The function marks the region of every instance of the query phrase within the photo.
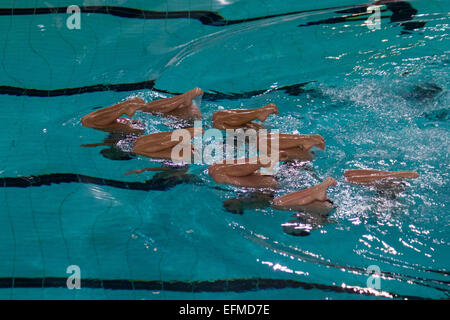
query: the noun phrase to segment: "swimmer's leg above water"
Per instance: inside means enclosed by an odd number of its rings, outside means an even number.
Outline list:
[[[221,184],[229,184],[241,187],[258,188],[278,188],[279,185],[277,181],[273,176],[263,175],[256,171],[262,168],[268,168],[272,166],[272,163],[262,164],[259,158],[253,158],[251,159],[245,159],[243,164],[239,164],[235,158],[235,163],[231,164],[215,163],[208,167],[208,172],[215,182]],[[284,160],[286,156],[282,153],[280,153],[280,159]],[[244,159],[238,159],[242,161]]]
[[[257,123],[253,122],[253,120],[258,120],[264,122],[270,114],[279,114],[278,109],[275,104],[269,104],[257,109],[239,109],[221,110],[214,113],[213,118],[213,127],[221,130],[245,128],[260,129],[264,127]]]
[[[330,207],[332,204],[331,200],[328,199],[326,194],[327,190],[330,186],[336,186],[337,184],[336,180],[330,177],[321,183],[312,187],[302,190],[285,195],[274,199],[272,206],[276,209],[281,210],[302,210],[306,211],[310,210],[314,210],[314,208],[326,207]]]
[[[344,176],[346,177],[348,182],[352,183],[361,184],[368,184],[381,181],[387,179],[394,179],[415,178],[419,177],[419,173],[412,171],[402,171],[394,172],[374,170],[360,169],[353,170],[349,170],[345,171]]]
[[[284,150],[287,149],[294,148],[300,146],[306,151],[310,150],[314,145],[321,149],[325,151],[325,142],[324,138],[320,135],[316,134],[307,135],[301,134],[289,134],[281,133],[280,136],[280,149]]]
[[[181,160],[184,156],[184,149],[182,149],[180,153],[176,159],[172,159],[172,149],[181,143],[180,140],[172,140],[172,136],[177,130],[173,131],[156,133],[140,137],[136,139],[132,152],[138,154],[152,158],[156,158],[176,160]],[[195,136],[203,133],[203,130],[200,130],[192,128],[188,128],[186,129],[180,129],[188,133],[191,140]],[[187,148],[185,148],[190,150],[191,156],[193,152],[193,146],[191,146],[190,141],[182,141],[182,145],[186,144]]]
[[[185,93],[174,97],[152,101],[142,106],[139,110],[149,113],[162,115],[166,115],[181,119],[187,120],[196,119],[201,119],[202,115],[199,108],[193,101],[196,97],[201,97],[204,92],[199,88],[195,88]]]
[[[325,149],[325,140],[321,135],[315,134],[308,135],[304,134],[296,134],[278,133],[279,149],[284,150],[300,147],[306,151],[310,149],[315,146],[323,150]],[[267,139],[271,140],[275,139],[276,135],[272,133],[267,134]],[[270,147],[271,143],[267,145]]]
[[[125,101],[109,107],[97,110],[83,117],[81,121],[83,126],[96,129],[113,132],[127,132],[134,133],[143,131],[142,124],[139,128],[140,121],[134,119],[122,118],[123,114],[131,117],[139,110],[144,112],[161,115],[166,115],[182,119],[201,119],[201,113],[197,106],[192,101],[195,97],[203,95],[203,90],[196,88],[178,96],[154,101],[147,103],[142,99],[137,97]]]
[[[279,150],[285,152],[288,160],[312,160],[312,155],[308,152],[313,146],[317,146],[319,148],[323,150],[325,149],[325,141],[323,137],[317,134],[308,135],[300,134],[293,134],[279,133],[278,136]],[[264,146],[264,142],[267,146],[267,151],[269,155],[271,148],[276,141],[275,140],[276,135],[272,133],[267,134],[267,139],[258,136],[259,139],[264,139],[261,141],[258,140],[258,149],[260,146],[260,141]]]
[[[137,110],[145,104],[145,101],[137,97],[109,107],[97,110],[85,116],[81,119],[82,125],[86,127],[112,132],[122,132],[133,133],[142,132],[144,128],[139,128],[137,120],[125,118],[121,118],[124,114],[130,117],[134,115]]]

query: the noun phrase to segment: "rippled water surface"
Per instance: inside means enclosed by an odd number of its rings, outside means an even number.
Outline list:
[[[219,1],[85,1],[55,4],[39,1],[2,1],[0,19],[0,91],[2,125],[0,129],[0,298],[77,298],[196,299],[237,298],[329,299],[368,298],[448,298],[449,234],[449,47],[449,1],[403,1],[380,3],[381,17],[380,29],[371,30],[364,22],[369,16],[363,1]],[[297,237],[284,232],[281,225],[293,219],[292,213],[266,208],[248,208],[241,216],[226,211],[222,203],[246,192],[235,188],[218,187],[206,173],[207,165],[191,165],[185,180],[161,187],[152,172],[125,176],[126,171],[160,164],[148,159],[120,154],[113,160],[105,155],[105,147],[85,148],[80,145],[101,142],[107,134],[80,126],[80,118],[96,108],[108,106],[137,95],[149,101],[200,87],[206,92],[201,105],[205,126],[210,128],[212,113],[221,108],[258,107],[271,102],[278,105],[281,115],[267,119],[268,127],[289,133],[320,134],[326,139],[326,151],[317,150],[314,162],[283,166],[277,175],[282,185],[277,195],[308,187],[332,175],[339,183],[328,192],[337,208],[327,217],[301,216],[307,235]],[[344,170],[360,168],[384,170],[416,170],[421,176],[387,192],[348,184],[343,177]],[[176,123],[140,113],[135,116],[145,122],[147,133],[171,130]],[[82,6],[81,30],[67,30],[65,10],[55,9],[73,4]],[[80,266],[82,291],[65,289],[68,265]],[[381,272],[380,289],[367,289],[368,266],[376,266]],[[121,140],[117,149],[130,150],[133,141]],[[173,11],[185,13],[181,18],[171,17]],[[101,13],[105,5],[118,7]],[[45,14],[33,8],[44,8]]]

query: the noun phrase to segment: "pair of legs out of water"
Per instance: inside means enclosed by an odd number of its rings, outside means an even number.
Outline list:
[[[84,126],[113,133],[130,134],[136,137],[144,132],[143,124],[139,121],[130,118],[138,111],[190,121],[203,118],[200,110],[194,101],[196,97],[201,97],[203,93],[202,89],[196,88],[178,96],[154,101],[147,103],[142,99],[134,98],[104,109],[97,110],[83,117],[81,121]],[[273,165],[261,163],[259,159],[251,163],[247,159],[242,163],[225,164],[221,163],[213,164],[207,169],[210,175],[218,184],[229,184],[241,187],[260,188],[278,188],[278,183],[274,177],[262,175],[257,170]],[[320,213],[329,212],[332,208],[332,203],[327,197],[326,192],[329,187],[336,185],[336,180],[330,177],[318,185],[273,199],[271,203],[274,208],[282,210],[296,210]],[[212,117],[213,127],[221,130],[242,128],[258,130],[264,128],[262,124],[270,114],[279,114],[278,108],[272,103],[263,107],[255,109],[237,109],[217,111]],[[271,145],[270,140],[278,139],[280,155],[279,160],[312,160],[310,149],[314,146],[325,150],[325,140],[320,135],[274,134],[269,133],[265,138],[267,147]],[[152,158],[172,159],[172,149],[180,142],[172,140],[172,132],[160,132],[136,138],[132,152]],[[387,179],[414,178],[419,175],[414,172],[392,172],[372,170],[348,170],[345,174],[348,181],[354,183],[374,183],[378,181]],[[128,173],[140,173],[144,171],[166,170],[168,168],[150,168],[134,170]],[[187,128],[192,137],[198,133],[192,128]],[[105,145],[112,142],[106,142],[98,145]],[[129,118],[122,118],[126,114]],[[181,159],[185,155],[180,154]],[[266,150],[270,154],[271,150]]]

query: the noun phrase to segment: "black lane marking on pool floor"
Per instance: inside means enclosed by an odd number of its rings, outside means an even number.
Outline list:
[[[234,292],[238,293],[273,289],[277,290],[286,289],[294,289],[299,288],[307,290],[313,289],[331,292],[363,295],[368,296],[387,295],[399,299],[425,299],[417,296],[401,295],[383,291],[369,290],[366,288],[343,286],[328,285],[316,283],[304,282],[296,280],[284,279],[256,278],[238,278],[238,279],[194,281],[185,281],[133,280],[121,279],[117,280],[97,279],[81,279],[81,288],[120,290],[137,290],[160,291],[190,292],[194,293],[207,292]],[[0,279],[0,288],[67,288],[67,278],[63,277],[31,278],[13,277],[4,277]]]
[[[111,6],[80,6],[81,13],[86,13],[105,14],[125,18],[157,20],[168,19],[195,19],[206,25],[217,26],[226,25],[227,21],[219,14],[217,12],[205,10],[183,11],[161,11],[145,10],[127,7]],[[67,7],[41,7],[39,8],[0,8],[0,16],[29,15],[58,14],[67,14]]]
[[[107,14],[124,18],[145,19],[151,19],[155,20],[166,19],[194,19],[200,21],[202,24],[212,26],[224,26],[248,22],[292,15],[303,13],[341,9],[352,7],[350,6],[340,6],[297,11],[251,18],[232,20],[227,20],[217,12],[205,10],[184,11],[156,11],[139,9],[126,7],[110,6],[80,6],[81,13],[86,13]],[[0,8],[0,16],[29,15],[56,14],[67,12],[67,7],[41,7],[39,8]],[[358,5],[357,7],[366,6],[368,5]]]
[[[99,84],[87,86],[71,88],[67,88],[48,90],[23,88],[11,86],[0,86],[0,94],[12,95],[19,96],[40,97],[44,97],[67,96],[88,93],[107,91],[118,91],[116,92],[130,91],[146,89],[153,89],[156,80],[151,80],[133,83],[111,84]]]
[[[146,19],[152,19],[156,20],[165,19],[195,19],[206,25],[219,27],[261,20],[298,14],[322,11],[345,9],[335,13],[361,13],[365,12],[370,4],[363,4],[352,6],[340,6],[296,11],[250,18],[233,20],[227,20],[217,12],[205,10],[198,10],[190,11],[186,10],[180,11],[156,11],[139,9],[127,7],[111,6],[80,6],[81,13],[86,13],[107,14],[123,18]],[[67,7],[42,7],[38,8],[0,8],[0,16],[56,14],[67,12]],[[399,16],[402,19],[412,10],[408,10],[411,6],[407,1],[400,1],[392,4],[381,1],[376,5],[386,5],[393,13],[391,18],[391,22],[398,21],[404,21],[406,20],[398,20]],[[316,25],[322,23],[312,23]]]
[[[93,184],[101,186],[108,186],[121,189],[145,191],[166,191],[179,184],[186,183],[198,183],[201,181],[193,175],[188,174],[184,175],[175,175],[169,178],[160,178],[156,175],[151,179],[144,182],[131,182],[100,178],[80,174],[66,173],[53,173],[36,176],[10,177],[0,177],[0,187],[14,187],[21,188],[47,186],[52,184],[69,183],[80,183]]]
[[[11,187],[22,188],[46,186],[50,186],[51,184],[70,183],[82,183],[113,187],[115,188],[139,191],[166,191],[176,186],[176,185],[186,183],[186,184],[205,185],[203,181],[196,176],[191,174],[177,175],[170,177],[162,177],[157,174],[150,179],[143,182],[131,182],[107,179],[71,173],[55,173],[36,176],[6,177],[0,177],[0,188],[5,187],[3,188]],[[225,189],[219,186],[214,186],[210,188],[234,194],[233,190]]]
[[[112,84],[100,84],[82,87],[72,88],[66,88],[49,90],[41,89],[33,89],[9,86],[0,86],[0,94],[20,96],[39,97],[46,97],[67,96],[88,93],[107,91],[113,91],[120,92],[133,91],[147,89],[162,93],[174,95],[178,95],[182,93],[172,92],[155,88],[154,87],[156,80],[152,80],[134,83]],[[315,81],[311,81],[307,82],[262,90],[256,90],[240,93],[225,93],[213,90],[204,93],[202,99],[209,101],[247,99],[259,95],[275,91],[283,91],[289,95],[296,96],[306,91],[303,87]]]

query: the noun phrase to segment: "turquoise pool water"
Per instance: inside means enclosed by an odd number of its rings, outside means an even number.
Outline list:
[[[380,4],[381,14],[380,30],[370,30],[363,22],[369,15],[349,16],[367,11],[363,1],[324,0],[313,2],[287,1],[63,1],[48,1],[1,1],[0,20],[0,100],[2,105],[0,140],[0,299],[91,299],[281,299],[448,298],[449,236],[449,30],[448,1],[414,1]],[[307,236],[297,237],[284,233],[281,225],[292,219],[290,213],[270,209],[250,209],[240,216],[223,209],[222,202],[236,196],[233,188],[218,188],[206,173],[207,165],[191,165],[189,172],[198,178],[157,189],[144,182],[153,178],[153,173],[125,176],[124,172],[149,166],[149,159],[112,160],[99,153],[105,147],[85,148],[80,145],[101,142],[107,134],[80,126],[80,117],[99,107],[105,107],[138,95],[148,101],[188,90],[198,86],[206,91],[201,107],[208,127],[217,108],[257,107],[269,103],[277,103],[281,115],[267,119],[268,126],[289,133],[319,133],[326,139],[326,152],[317,152],[316,160],[301,167],[284,166],[278,174],[282,187],[278,195],[314,185],[330,175],[340,183],[328,193],[338,208]],[[393,195],[345,183],[343,171],[356,168],[419,171],[420,178],[406,182],[404,190]],[[81,29],[68,30],[64,7],[75,3],[82,7]],[[170,130],[169,121],[138,113],[136,117],[146,122],[147,133]],[[81,272],[81,290],[68,290],[65,285],[69,265],[79,265]],[[376,265],[381,270],[380,290],[367,290],[367,266]]]

